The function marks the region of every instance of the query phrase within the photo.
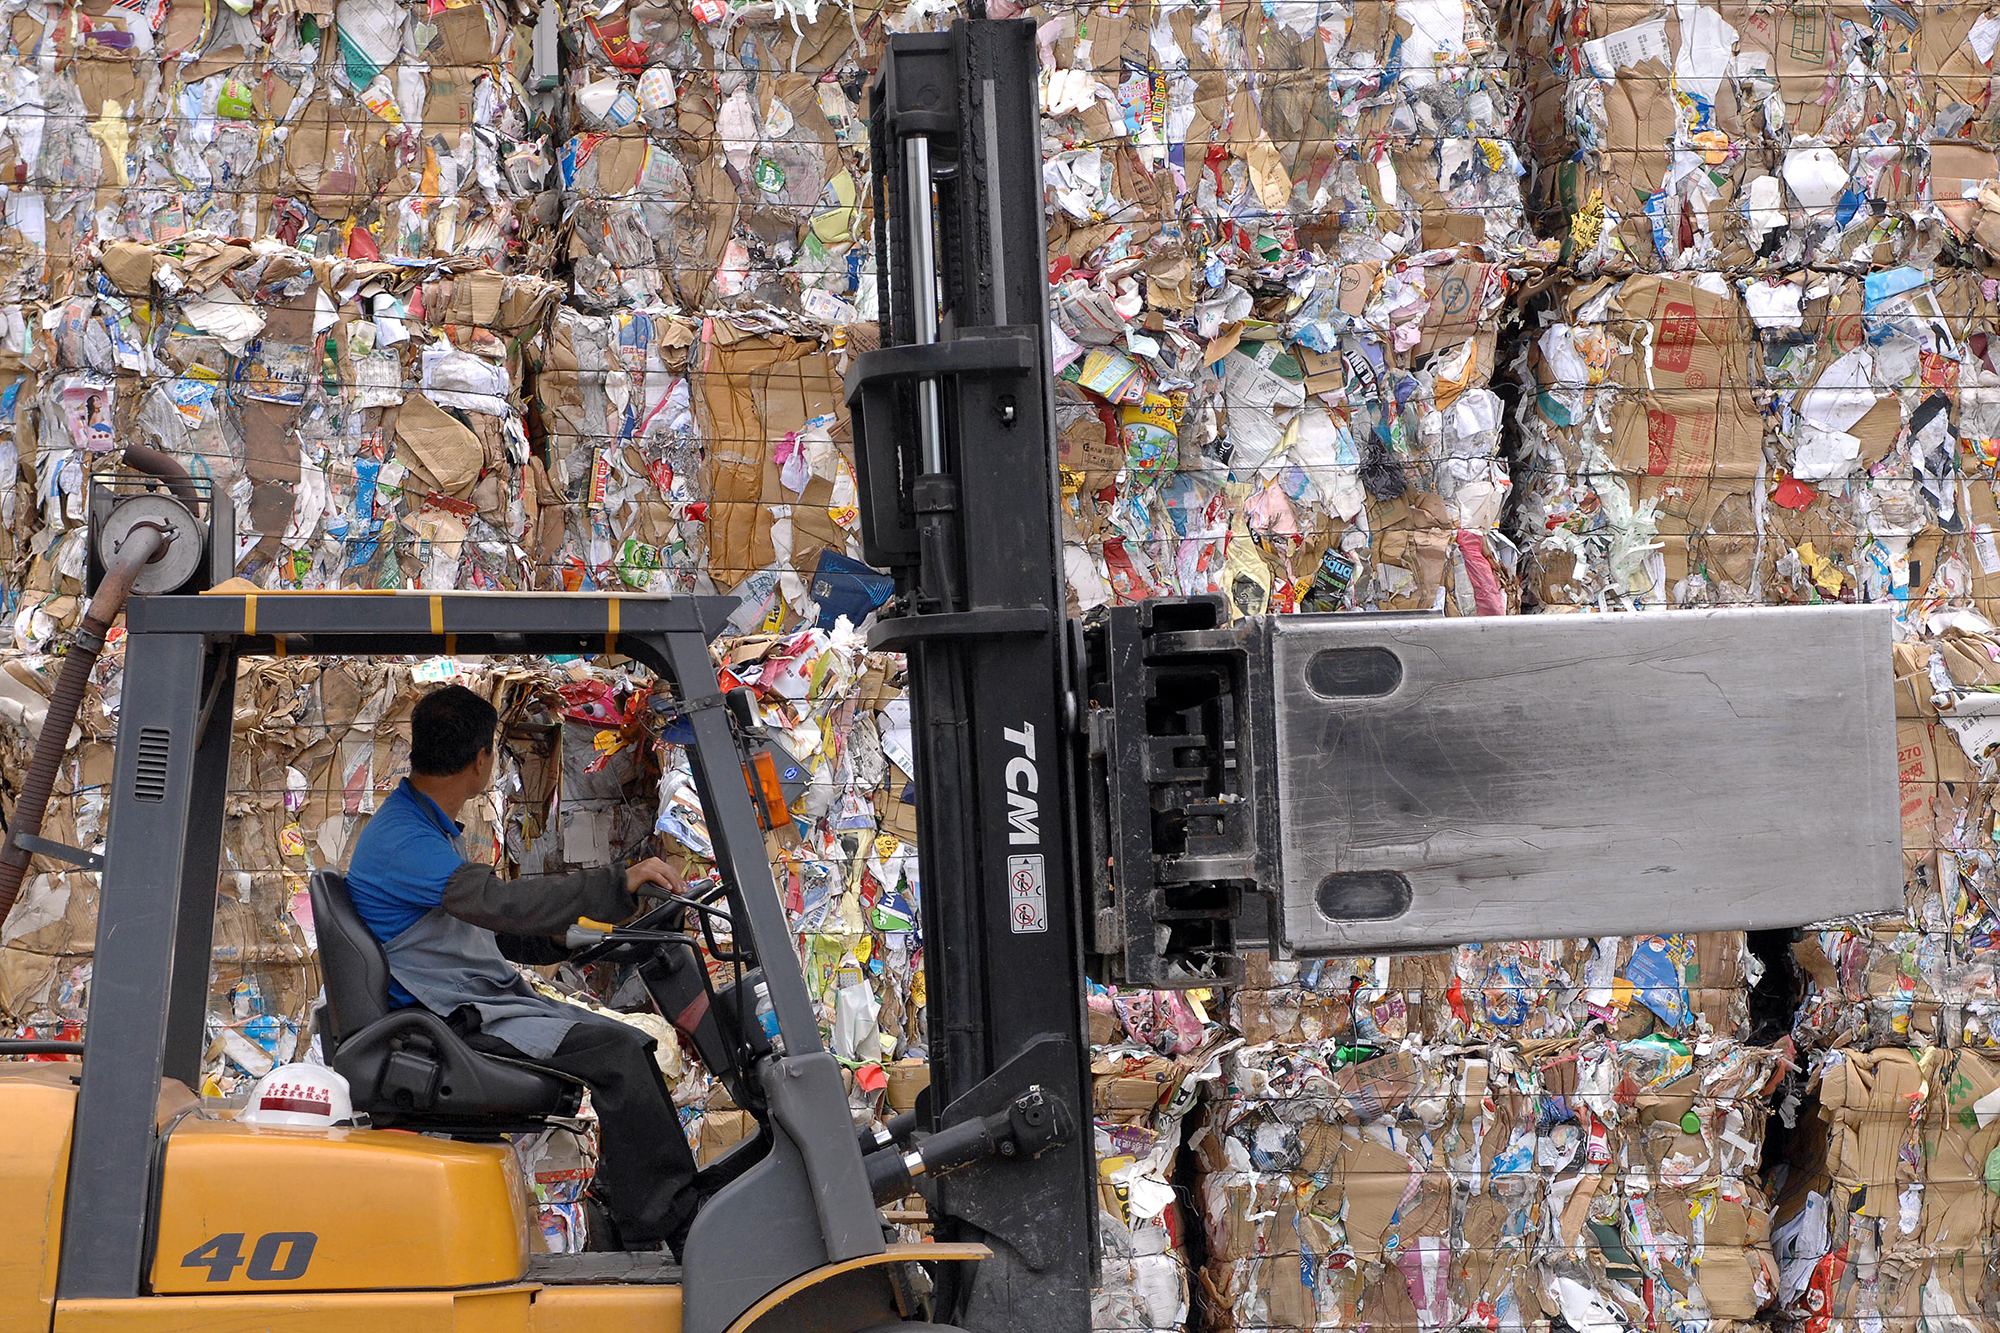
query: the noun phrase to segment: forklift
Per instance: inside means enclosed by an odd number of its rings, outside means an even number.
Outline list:
[[[125,451],[138,475],[91,493],[91,607],[73,643],[0,858],[0,899],[10,902],[32,854],[100,872],[99,925],[84,1041],[5,1044],[76,1059],[0,1065],[0,1327],[74,1333],[584,1333],[1081,1332],[1089,1327],[1098,1238],[1084,977],[1141,987],[1229,987],[1254,949],[1285,957],[1425,950],[1495,939],[1788,927],[1902,905],[1888,609],[1855,607],[1479,619],[1363,614],[1238,619],[1221,597],[1173,597],[1072,618],[1063,579],[1033,22],[975,20],[891,40],[869,107],[882,347],[857,357],[847,381],[868,561],[894,572],[898,591],[870,643],[906,654],[914,720],[932,1083],[913,1113],[858,1133],[819,1028],[765,853],[764,824],[783,813],[754,711],[721,690],[708,647],[733,610],[730,598],[554,594],[263,592],[232,582],[231,504],[149,450]],[[667,1014],[705,1002],[689,1040],[759,1127],[717,1167],[728,1180],[699,1213],[683,1254],[533,1254],[522,1182],[504,1136],[562,1120],[577,1091],[546,1071],[472,1051],[434,1014],[388,1007],[384,959],[329,871],[312,883],[326,995],[322,1042],[369,1127],[270,1128],[203,1111],[198,1087],[238,662],[247,655],[616,654],[651,671],[682,717],[722,892],[712,901],[682,894],[610,930],[579,925],[568,942],[632,965]],[[91,660],[122,606],[127,663],[103,856],[41,838],[40,820]],[[934,1237],[896,1244],[881,1209],[919,1191]],[[772,1031],[750,1013],[753,989],[769,996]],[[695,932],[732,978],[712,983]]]

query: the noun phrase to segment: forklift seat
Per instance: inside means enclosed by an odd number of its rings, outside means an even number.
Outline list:
[[[353,1104],[377,1126],[480,1135],[538,1131],[550,1119],[573,1115],[581,1101],[582,1085],[553,1072],[472,1049],[441,1017],[418,1005],[393,1009],[389,1002],[389,970],[383,948],[352,906],[343,875],[322,870],[311,875],[309,889],[326,998],[320,1030],[325,1055],[350,1085]]]

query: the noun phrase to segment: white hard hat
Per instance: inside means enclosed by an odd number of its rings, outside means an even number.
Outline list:
[[[273,1126],[278,1125],[322,1127],[351,1123],[354,1117],[348,1080],[329,1067],[315,1064],[297,1063],[277,1067],[254,1083],[248,1103],[237,1119],[247,1124]]]

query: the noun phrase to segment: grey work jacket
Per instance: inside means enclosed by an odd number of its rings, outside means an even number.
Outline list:
[[[478,1012],[480,1030],[507,1042],[532,1059],[550,1058],[576,1022],[595,1017],[584,1010],[540,995],[502,954],[495,932],[459,919],[440,907],[431,910],[384,946],[392,975],[427,1009],[447,1019],[465,1005]]]
[[[625,891],[623,867],[597,868],[562,874],[503,880],[488,866],[468,861],[448,880],[442,902],[383,946],[391,973],[427,1010],[447,1019],[467,1005],[478,1014],[481,1030],[514,1046],[530,1059],[548,1059],[577,1023],[607,1021],[581,1008],[541,996],[516,970],[502,951],[496,927],[512,935],[558,937],[580,917],[611,921],[624,920],[635,909],[635,899]]]

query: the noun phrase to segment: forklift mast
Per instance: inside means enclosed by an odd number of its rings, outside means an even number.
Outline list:
[[[941,1291],[940,1320],[979,1333],[1088,1328],[1097,1247],[1081,935],[1070,745],[1075,700],[1058,517],[1034,25],[1026,21],[955,23],[949,32],[894,37],[873,85],[870,114],[881,349],[858,355],[848,377],[866,559],[896,574],[900,614],[880,621],[869,644],[908,655],[918,802],[931,1086],[919,1108],[919,1130],[935,1132],[999,1112],[1037,1088],[1059,1131],[1043,1152],[988,1158],[934,1180],[938,1239],[986,1242],[994,1252],[957,1290]]]

